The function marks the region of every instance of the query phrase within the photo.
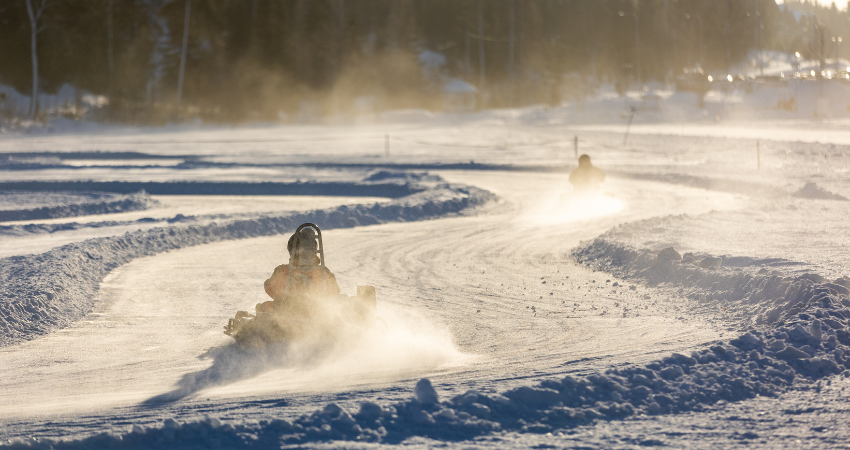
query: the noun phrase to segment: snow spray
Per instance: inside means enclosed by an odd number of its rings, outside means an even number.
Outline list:
[[[189,391],[196,392],[202,389],[213,388],[204,392],[204,396],[252,394],[275,392],[295,392],[332,390],[367,384],[389,382],[413,376],[423,376],[436,370],[462,364],[470,357],[461,353],[453,343],[449,332],[422,319],[379,303],[379,319],[375,325],[359,333],[349,333],[331,340],[315,339],[270,345],[266,348],[246,351],[232,345],[214,358],[212,377],[207,371],[186,376],[188,383],[180,383]],[[219,364],[220,360],[229,360],[227,364]]]
[[[523,219],[539,224],[554,224],[580,221],[615,214],[625,209],[625,204],[610,194],[602,193],[581,195],[562,190],[543,197]]]

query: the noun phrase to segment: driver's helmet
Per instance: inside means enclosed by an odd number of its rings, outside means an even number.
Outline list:
[[[307,265],[318,265],[319,259],[317,255],[318,251],[318,245],[317,236],[314,230],[310,228],[304,228],[299,232],[292,235],[288,241],[287,248],[291,260],[296,261],[298,265],[302,266]]]

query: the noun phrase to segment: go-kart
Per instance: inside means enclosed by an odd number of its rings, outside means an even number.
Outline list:
[[[357,286],[357,295],[308,293],[303,290],[290,289],[280,298],[275,298],[270,309],[258,307],[255,315],[245,311],[238,311],[225,327],[225,334],[234,338],[239,345],[245,347],[256,347],[278,342],[335,340],[361,332],[372,327],[379,320],[377,313],[376,292],[373,286]],[[297,286],[298,278],[305,279],[304,273],[316,273],[317,268],[322,274],[326,272],[321,231],[315,224],[305,223],[296,229],[294,247],[301,256],[300,260],[291,257],[287,278],[287,286]],[[308,228],[314,233],[301,233]]]

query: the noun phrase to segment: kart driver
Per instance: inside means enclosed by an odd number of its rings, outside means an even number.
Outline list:
[[[598,193],[601,184],[605,179],[605,173],[591,163],[591,158],[586,154],[582,154],[579,159],[579,167],[573,170],[569,177],[569,181],[573,186],[574,192],[581,194],[594,194]]]
[[[304,228],[298,233],[292,235],[288,242],[287,247],[290,257],[289,264],[284,264],[276,267],[271,277],[264,282],[265,291],[273,300],[258,304],[256,308],[257,313],[263,313],[273,312],[288,299],[294,297],[305,297],[312,298],[334,296],[341,292],[333,273],[320,263],[318,255],[318,244],[315,232],[309,228]]]

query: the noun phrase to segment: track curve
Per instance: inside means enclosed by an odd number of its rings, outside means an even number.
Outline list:
[[[290,353],[283,357],[248,358],[235,353],[220,328],[236,309],[246,309],[263,300],[262,282],[283,258],[284,237],[247,239],[199,246],[134,261],[111,273],[100,288],[101,306],[85,320],[49,336],[0,350],[0,362],[6,376],[0,381],[0,403],[13,406],[0,413],[9,434],[25,423],[33,431],[32,423],[87,414],[153,418],[187,410],[226,413],[240,405],[240,414],[259,413],[269,405],[290,410],[313,410],[329,399],[344,403],[366,395],[386,399],[410,395],[398,382],[429,376],[442,392],[503,389],[543,377],[598,369],[656,358],[659,352],[679,351],[716,338],[721,332],[696,317],[680,318],[676,305],[641,289],[612,288],[609,276],[577,266],[567,257],[571,248],[617,224],[666,214],[701,213],[738,207],[741,202],[731,195],[650,182],[608,180],[608,195],[589,203],[564,197],[564,175],[487,172],[442,172],[446,180],[478,186],[496,193],[502,200],[468,216],[324,232],[327,261],[344,291],[352,294],[357,283],[376,285],[380,312],[391,323],[386,333],[320,359]]]

